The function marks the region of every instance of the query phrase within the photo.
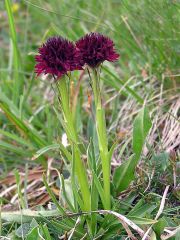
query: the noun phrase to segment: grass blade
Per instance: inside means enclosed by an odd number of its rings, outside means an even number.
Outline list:
[[[122,85],[123,85],[126,90],[128,92],[141,104],[143,104],[144,100],[132,89],[128,86],[126,85],[124,86],[124,82],[123,81],[118,78],[120,77],[118,77],[112,72],[108,69],[104,67],[103,68],[105,72],[106,72],[112,77],[119,83]],[[119,91],[119,88],[118,89]]]
[[[21,148],[6,142],[2,141],[0,141],[0,147],[8,151],[24,156],[26,156],[26,157],[31,155],[30,152],[26,151],[25,150]]]
[[[105,198],[105,194],[101,184],[95,172],[93,171],[92,171],[94,182],[98,191],[102,202],[104,207],[106,206]]]
[[[134,121],[133,128],[133,150],[137,157],[140,156],[145,140],[146,137],[152,125],[151,120],[149,116],[148,111],[146,107],[143,107],[143,108],[139,113],[135,119]]]
[[[54,194],[50,188],[46,180],[46,178],[44,174],[43,177],[43,181],[47,191],[51,198],[53,202],[59,211],[62,215],[66,215],[65,210],[61,207]]]
[[[51,144],[53,145],[49,145],[44,147],[37,151],[33,157],[32,156],[32,160],[35,160],[36,159],[50,150],[59,149],[59,144]]]
[[[135,168],[139,160],[142,149],[147,135],[151,127],[151,120],[148,113],[147,109],[144,106],[143,108],[139,113],[135,119],[133,129],[133,149],[134,153],[129,159],[127,162],[125,162],[117,168],[116,169],[113,178],[113,182],[115,186],[118,193],[124,190],[126,190],[129,185],[134,178],[134,174]]]
[[[40,147],[44,147],[46,145],[46,141],[44,141],[40,135],[35,130],[30,128],[27,124],[13,113],[12,112],[6,104],[2,102],[0,102],[0,107],[3,111],[8,119],[15,125],[17,129],[20,133],[21,134],[29,137],[36,145]]]
[[[5,0],[5,5],[8,17],[10,32],[12,42],[13,46],[13,55],[14,77],[14,81],[13,96],[13,100],[16,105],[18,102],[19,96],[21,93],[22,84],[22,80],[20,74],[19,74],[21,63],[19,49],[18,51],[17,36],[14,21],[14,19],[11,7],[11,0]]]
[[[134,155],[132,155],[129,159],[129,160],[123,163],[123,164],[116,168],[113,177],[113,182],[117,192],[119,193],[120,192],[124,190],[128,187],[130,183],[134,178],[134,172],[135,168],[134,163]]]
[[[52,240],[52,239],[49,232],[48,228],[46,224],[40,226],[42,230],[44,236],[46,240]]]

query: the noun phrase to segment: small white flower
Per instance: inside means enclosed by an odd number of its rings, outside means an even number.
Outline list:
[[[62,138],[61,140],[64,147],[67,147],[68,145],[68,141],[66,133],[63,133]]]

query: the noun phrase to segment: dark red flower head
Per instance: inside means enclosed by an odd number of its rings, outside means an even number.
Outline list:
[[[82,69],[82,67],[79,62],[77,58],[77,53],[75,45],[71,42],[61,37],[52,37],[47,40],[47,42],[42,45],[39,49],[39,53],[35,58],[37,63],[35,67],[35,71],[37,75],[44,74],[50,74],[58,78],[60,78],[62,75],[67,74],[68,71],[72,71],[78,69]]]
[[[76,42],[76,45],[79,57],[83,63],[84,64],[86,64],[91,67],[94,68],[98,66],[106,60],[112,62],[118,60],[119,56],[116,52],[113,41],[109,38],[99,33],[89,33],[91,34],[86,34],[86,35]]]

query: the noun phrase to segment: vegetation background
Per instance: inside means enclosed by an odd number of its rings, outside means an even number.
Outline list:
[[[180,109],[179,87],[180,79],[180,2],[176,0],[159,0],[155,1],[147,0],[92,0],[88,1],[78,0],[22,0],[18,1],[2,0],[0,4],[0,189],[1,207],[3,211],[7,211],[12,218],[5,222],[0,223],[0,235],[8,237],[3,239],[32,239],[34,229],[40,229],[43,233],[45,239],[51,239],[49,234],[52,230],[52,224],[44,219],[40,224],[35,221],[30,224],[16,222],[16,216],[10,214],[14,210],[18,210],[20,206],[25,208],[41,210],[48,207],[53,200],[47,192],[42,179],[43,173],[47,167],[47,179],[56,198],[61,193],[56,169],[63,170],[63,161],[57,147],[64,132],[57,117],[58,104],[50,83],[44,79],[37,79],[34,72],[34,57],[39,46],[50,36],[59,35],[75,41],[88,32],[101,32],[114,40],[117,50],[120,54],[120,60],[114,65],[105,62],[102,72],[103,88],[105,92],[104,103],[107,119],[108,136],[111,142],[118,139],[119,143],[113,156],[112,165],[112,170],[128,159],[132,151],[131,143],[133,120],[144,103],[148,106],[153,123],[141,161],[137,168],[135,181],[118,199],[117,209],[127,211],[127,207],[134,211],[133,216],[154,219],[159,208],[165,188],[169,186],[161,220],[158,226],[154,227],[160,236],[166,226],[173,235],[170,239],[180,239],[177,229],[179,222],[179,179],[180,127],[179,123]],[[73,76],[75,80],[74,93],[79,95],[79,101],[77,101],[76,125],[85,143],[94,130],[89,107],[91,99],[91,88],[86,80],[88,76],[84,73],[75,72]],[[114,238],[107,234],[105,239],[125,239],[126,233],[122,236],[116,229],[112,231]],[[56,225],[56,234],[51,238],[54,239],[61,234],[60,226]],[[45,147],[44,152],[39,150]],[[140,203],[137,207],[137,198]],[[69,173],[63,172],[64,176]],[[57,225],[60,220],[56,220]],[[37,235],[39,239],[44,239]]]

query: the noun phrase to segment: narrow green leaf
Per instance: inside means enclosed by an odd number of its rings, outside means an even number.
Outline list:
[[[115,142],[114,142],[110,149],[108,155],[109,153],[109,160],[111,163],[112,156],[116,147],[118,143],[118,141],[117,141]]]
[[[13,112],[17,115],[19,114],[19,110],[16,105],[15,105],[13,101],[12,102],[10,98],[9,100],[9,98],[2,90],[1,88],[0,90],[0,102],[2,102],[6,104],[11,110]]]
[[[3,141],[0,141],[0,147],[8,151],[24,156],[30,156],[31,153],[27,151],[26,151],[23,149],[14,145],[8,143]]]
[[[92,179],[91,194],[91,208],[92,212],[93,210],[97,210],[98,208],[99,195],[95,182],[94,178]],[[97,215],[92,213],[91,216],[91,230],[94,236],[95,232],[96,234],[97,228]]]
[[[19,73],[21,66],[20,54],[19,51],[17,41],[17,37],[16,30],[14,22],[14,18],[11,7],[11,0],[5,0],[5,5],[7,13],[9,24],[11,40],[12,40],[13,52],[13,58],[14,76],[14,82],[13,95],[13,99],[15,103],[18,103],[18,100],[22,90],[22,75],[21,77]]]
[[[59,210],[51,210],[33,211],[28,209],[24,209],[20,211],[2,212],[1,213],[1,217],[2,221],[12,222],[21,223],[25,223],[29,222],[29,223],[34,219],[32,218],[39,219],[42,217],[58,217],[59,215]]]
[[[53,145],[49,145],[42,148],[36,152],[36,153],[32,158],[32,160],[34,160],[38,158],[38,157],[51,150],[58,149],[59,149],[59,144],[51,144]]]
[[[155,210],[157,206],[155,204],[151,203],[145,203],[147,202],[143,199],[140,199],[138,203],[132,208],[127,215],[128,217],[133,216],[137,216],[143,218],[147,215],[145,214],[151,214],[153,210]]]
[[[68,197],[67,193],[66,192],[64,179],[63,175],[60,175],[61,184],[62,188],[62,193],[66,203],[69,207],[69,209],[73,212],[75,212],[74,206],[72,205],[71,201]]]
[[[56,228],[58,230],[62,229],[63,230],[68,232],[75,226],[70,226],[67,224],[61,221],[57,221],[59,222],[52,220],[51,222],[54,228]],[[84,229],[80,229],[82,230],[80,231],[76,229],[75,230],[76,235],[78,238],[76,239],[81,239],[83,237],[84,233]]]
[[[132,155],[129,159],[129,160],[123,163],[123,164],[116,168],[113,177],[113,183],[118,193],[124,190],[128,187],[130,183],[134,178],[134,170],[135,168],[134,163],[134,159],[135,155]]]
[[[15,179],[16,179],[17,188],[17,192],[20,204],[22,209],[25,209],[26,203],[25,205],[25,201],[22,194],[21,185],[21,178],[19,172],[16,170],[14,170]]]
[[[90,170],[95,172],[96,174],[97,172],[97,164],[95,155],[94,150],[94,145],[92,140],[90,138],[90,141],[87,150],[87,162]],[[98,208],[99,195],[95,182],[94,178],[92,175],[91,184],[91,210],[97,210]],[[95,214],[91,214],[91,232],[93,236],[96,232],[97,228],[97,215]]]
[[[134,175],[135,169],[139,160],[142,149],[147,135],[151,127],[151,121],[147,110],[144,106],[143,108],[139,113],[135,119],[134,121],[133,128],[133,148],[134,154],[130,157],[128,161],[124,162],[123,164],[116,168],[114,174],[113,178],[113,182],[116,188],[117,193],[118,193],[127,189],[129,185],[134,179]]]
[[[153,225],[153,229],[157,236],[160,237],[161,234],[163,233],[164,229],[167,225],[167,222],[166,221],[163,217],[161,218]]]
[[[42,230],[44,236],[46,240],[52,240],[52,239],[49,232],[48,228],[46,224],[40,226]]]
[[[45,175],[43,175],[43,181],[47,191],[51,198],[53,202],[56,206],[60,213],[64,216],[66,216],[66,213],[63,207],[61,207],[60,203],[59,203],[51,189],[48,184],[46,180]],[[71,225],[72,227],[74,223],[74,221],[72,219],[67,219],[67,223]]]
[[[64,211],[63,207],[60,206],[60,204],[56,198],[54,194],[48,184],[46,180],[46,178],[44,174],[43,177],[43,181],[47,191],[51,198],[54,203],[59,211],[62,215],[66,215],[65,210]]]
[[[90,169],[94,169],[95,172],[96,170],[96,165],[94,160],[96,160],[92,157],[93,153],[93,144],[90,138],[89,143],[87,147],[87,160],[88,166]]]
[[[144,225],[153,224],[157,223],[157,220],[150,219],[138,217],[136,216],[128,216],[129,219],[135,223],[139,225]]]
[[[64,146],[60,141],[59,146],[60,150],[62,154],[66,157],[69,162],[72,162],[72,156],[70,152],[68,151],[66,147],[64,147]]]
[[[15,141],[20,144],[21,144],[30,148],[33,148],[33,145],[32,144],[28,142],[24,139],[23,138],[18,136],[18,135],[14,133],[14,134],[1,129],[0,130],[0,134],[1,134],[6,137]]]
[[[78,182],[81,192],[81,194],[83,201],[84,208],[81,210],[86,211],[90,211],[91,206],[90,201],[91,198],[90,193],[89,187],[88,178],[86,170],[84,163],[81,158],[81,154],[79,148],[76,146],[78,145],[73,145],[73,165],[74,177],[77,176]]]
[[[101,184],[95,172],[92,170],[92,171],[94,182],[99,193],[102,203],[105,208],[106,205],[105,198],[105,194]]]
[[[143,107],[143,108],[136,117],[134,121],[133,128],[133,150],[137,157],[139,157],[141,153],[145,140],[146,137],[152,125],[151,120],[149,116],[148,111],[146,107]]]
[[[84,204],[82,199],[78,191],[78,188],[76,184],[75,169],[75,162],[74,153],[73,155],[72,163],[71,176],[71,182],[73,191],[74,199],[74,204],[77,211],[78,211],[78,203],[80,207],[82,209],[84,209]]]
[[[34,240],[34,239],[38,240],[42,240],[42,237],[41,239],[38,233],[38,227],[36,227],[32,229],[27,235],[26,240]]]
[[[127,92],[131,94],[139,103],[143,104],[144,101],[143,98],[142,98],[137,94],[135,90],[131,89],[129,86],[125,85],[125,82],[124,82],[111,71],[107,68],[103,67],[104,70],[111,76],[120,84],[123,85]],[[116,86],[116,89],[118,89],[120,88]]]
[[[65,224],[60,221],[58,221],[52,220],[51,222],[55,228],[57,228],[59,231],[61,229],[65,231],[70,231],[72,227],[68,226],[70,225]]]
[[[15,125],[18,131],[22,134],[29,137],[32,141],[34,143],[38,146],[40,147],[44,147],[46,144],[46,142],[39,134],[35,129],[33,129],[27,125],[26,121],[24,121],[22,120],[13,113],[8,106],[8,105],[0,101],[0,107],[3,111],[7,117],[10,121],[11,122]]]

